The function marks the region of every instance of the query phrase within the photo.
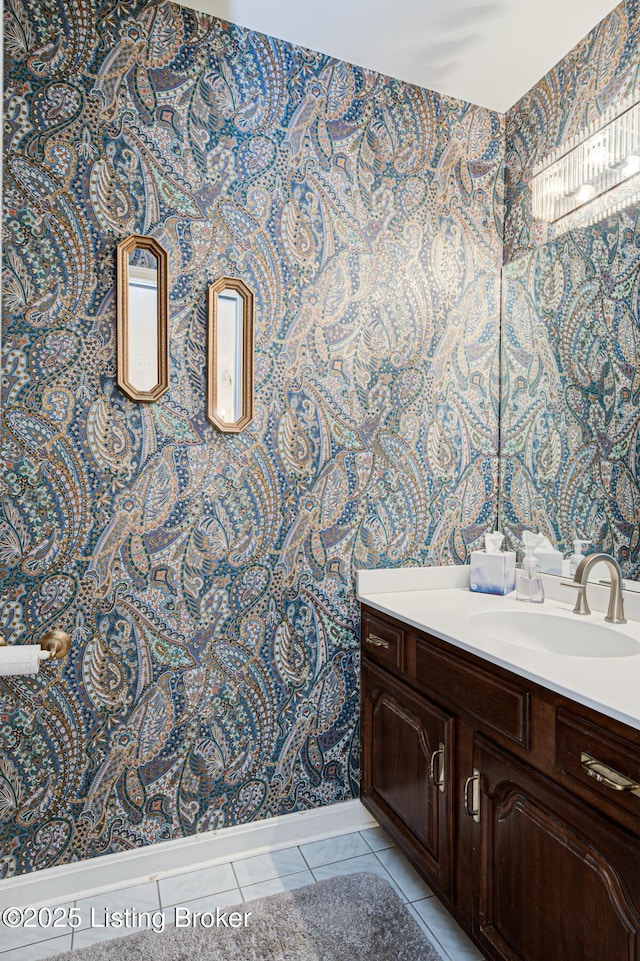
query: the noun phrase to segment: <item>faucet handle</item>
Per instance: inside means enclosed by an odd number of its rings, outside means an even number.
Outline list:
[[[597,583],[603,586],[610,587],[612,583],[610,579],[600,578]],[[629,590],[627,580],[621,579],[620,585],[620,589],[623,591]]]
[[[587,615],[591,614],[586,595],[586,583],[572,582],[561,582],[561,586],[572,588],[578,591],[576,602],[573,613],[581,615]]]

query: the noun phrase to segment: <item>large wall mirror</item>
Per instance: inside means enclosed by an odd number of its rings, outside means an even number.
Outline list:
[[[590,540],[589,552],[603,551],[617,558],[629,587],[640,589],[640,442],[640,328],[638,324],[638,300],[640,207],[626,208],[600,222],[574,230],[540,246],[503,267],[501,397],[501,447],[499,519],[511,547],[521,547],[523,528],[545,534],[566,558],[573,550],[573,538]]]
[[[208,288],[207,390],[207,419],[222,432],[238,432],[249,424],[253,416],[253,293],[242,280],[224,277]]]
[[[169,388],[168,335],[168,254],[154,238],[133,234],[117,246],[117,385],[131,399],[137,401],[155,401]]]

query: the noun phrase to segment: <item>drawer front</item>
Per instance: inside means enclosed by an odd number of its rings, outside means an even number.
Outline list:
[[[596,724],[560,707],[556,713],[556,768],[587,788],[594,801],[601,800],[640,818],[640,732],[636,734],[630,729],[630,739],[617,736]]]
[[[505,679],[478,666],[476,658],[473,663],[448,650],[444,650],[425,637],[418,636],[416,644],[416,674],[418,685],[433,693],[441,700],[454,705],[484,725],[528,748],[530,735],[530,693]]]
[[[362,618],[362,650],[370,657],[384,666],[403,672],[405,661],[405,632],[402,628],[364,611]]]

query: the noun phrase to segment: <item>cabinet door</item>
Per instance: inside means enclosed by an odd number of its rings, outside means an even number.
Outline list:
[[[490,956],[517,961],[640,961],[640,841],[547,780],[531,771],[478,735],[475,740],[474,765],[480,773],[480,821],[475,825],[474,874],[478,887],[474,910],[474,934]]]
[[[431,882],[444,894],[450,893],[452,852],[451,777],[452,720],[449,715],[383,671],[369,664],[365,658],[362,671],[362,800],[405,850]]]

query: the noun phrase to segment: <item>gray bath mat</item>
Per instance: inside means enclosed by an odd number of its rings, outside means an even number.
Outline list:
[[[415,921],[387,882],[371,874],[356,874],[329,879],[289,892],[274,895],[224,910],[227,921],[241,922],[239,927],[167,927],[160,933],[146,931],[57,955],[55,961],[372,961],[441,961],[440,956],[426,939]],[[241,916],[250,911],[244,927]],[[205,924],[215,918],[215,907],[210,918],[205,919]],[[172,916],[172,908],[165,912]]]

